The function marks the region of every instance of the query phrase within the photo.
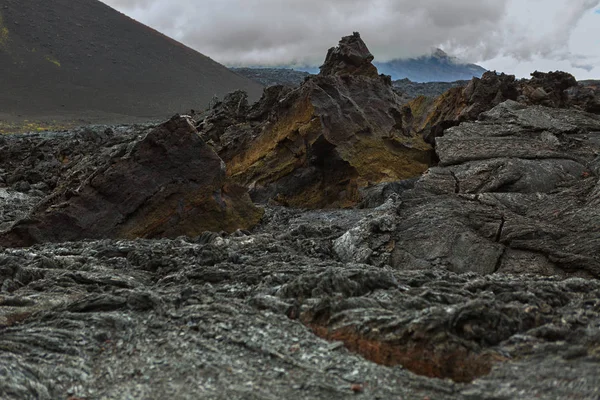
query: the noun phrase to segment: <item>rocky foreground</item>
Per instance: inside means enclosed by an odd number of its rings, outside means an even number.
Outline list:
[[[570,85],[558,94],[555,74],[513,86],[511,77],[488,75],[439,98],[423,120],[414,105],[400,107],[387,79],[372,72],[368,50],[355,34],[329,53],[327,72],[291,92],[279,87],[267,89],[262,101],[250,107],[240,92],[229,97],[200,122],[182,115],[156,126],[93,126],[62,133],[43,133],[0,137],[0,396],[4,399],[440,399],[598,399],[600,393],[600,116],[593,113],[594,91]]]

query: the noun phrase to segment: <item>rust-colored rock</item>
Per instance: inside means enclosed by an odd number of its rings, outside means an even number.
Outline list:
[[[367,359],[378,364],[389,366],[396,366],[400,365],[414,373],[433,378],[450,379],[456,382],[467,383],[475,379],[489,374],[494,364],[506,360],[495,352],[484,352],[478,351],[452,338],[445,338],[447,342],[434,343],[433,341],[423,340],[408,341],[407,343],[388,341],[374,334],[363,334],[358,327],[350,326],[332,330],[326,327],[317,325],[309,325],[316,335],[327,340],[343,342],[348,349],[361,355]]]
[[[370,53],[358,35],[343,38],[338,50],[331,50],[320,75],[308,79],[297,89],[274,86],[266,89],[262,99],[241,116],[237,111],[244,100],[237,94],[230,96],[203,121],[199,125],[201,135],[212,145],[228,166],[228,173],[232,180],[251,189],[251,194],[257,202],[273,200],[290,206],[314,208],[327,207],[347,207],[355,205],[362,199],[359,189],[373,184],[395,181],[420,175],[431,165],[432,150],[418,134],[412,134],[406,125],[412,118],[408,109],[403,109],[402,101],[394,91],[388,77],[377,75]]]
[[[41,242],[59,242],[95,238],[142,238],[175,237],[182,235],[196,236],[205,231],[231,231],[250,228],[261,219],[262,211],[253,205],[245,189],[226,183],[225,164],[201,138],[188,118],[177,116],[129,143],[92,154],[81,161],[59,185],[52,195],[32,211],[28,218],[17,222],[0,240],[1,246],[25,246]]]

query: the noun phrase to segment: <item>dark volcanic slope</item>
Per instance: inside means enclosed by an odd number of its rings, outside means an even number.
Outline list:
[[[215,94],[221,96],[238,88],[248,91],[251,98],[258,98],[262,91],[260,85],[236,74],[203,55],[133,20],[96,0],[0,0],[0,63],[3,67],[0,76],[0,111],[11,114],[33,115],[61,115],[85,112],[95,114],[120,114],[139,117],[160,117],[189,109],[205,106]]]

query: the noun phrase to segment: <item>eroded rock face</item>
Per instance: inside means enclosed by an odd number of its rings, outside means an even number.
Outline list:
[[[567,90],[577,86],[577,80],[570,74],[565,72],[559,71],[544,73],[537,71],[531,74],[531,78],[528,82],[524,82],[521,86],[522,97],[521,102],[528,104],[541,105],[551,107],[559,107],[564,108],[569,106],[570,100]]]
[[[567,92],[571,103],[576,104],[578,108],[591,113],[600,114],[600,83],[597,81],[584,81],[577,84],[577,86],[569,88]]]
[[[600,117],[582,112],[536,106],[528,107],[512,101],[507,101],[480,116],[480,121],[463,123],[446,131],[444,137],[438,138],[436,150],[441,164],[429,170],[415,185],[415,189],[399,191],[394,201],[396,205],[382,217],[366,220],[337,240],[334,248],[345,261],[368,262],[408,270],[442,268],[458,273],[471,272],[489,274],[497,272],[565,276],[600,277],[600,235],[597,228],[600,224],[599,202]]]
[[[343,39],[338,50],[331,52],[321,74],[308,79],[297,89],[274,86],[265,90],[262,100],[250,107],[243,116],[238,113],[238,96],[230,96],[199,124],[200,133],[211,144],[227,164],[229,176],[236,182],[251,189],[252,199],[262,202],[272,200],[286,205],[312,208],[353,206],[362,200],[360,189],[375,184],[418,176],[430,166],[432,154],[431,149],[418,134],[412,134],[406,126],[411,117],[403,112],[401,100],[394,91],[388,78],[362,72],[372,59],[359,36],[351,36]]]
[[[51,195],[38,204],[35,209],[1,236],[0,246],[26,246],[34,243],[79,240],[86,238],[134,238],[175,237],[181,235],[196,236],[207,230],[226,231],[249,228],[260,220],[261,212],[252,204],[244,189],[226,184],[225,164],[200,137],[188,117],[175,117],[169,121],[126,142],[111,147],[101,148],[85,155],[63,175]]]
[[[579,85],[573,76],[567,73],[558,71],[549,73],[535,72],[531,74],[532,78],[528,80],[517,80],[511,75],[499,74],[492,71],[484,73],[481,79],[475,78],[463,88],[459,87],[451,89],[431,102],[424,98],[418,98],[408,103],[415,118],[412,127],[413,132],[421,132],[428,143],[435,144],[435,138],[443,135],[445,130],[465,121],[475,121],[481,113],[488,111],[499,104],[507,100],[513,100],[525,105],[540,105],[556,108],[570,108],[597,113],[600,109],[597,105],[600,101],[595,90],[591,86]]]

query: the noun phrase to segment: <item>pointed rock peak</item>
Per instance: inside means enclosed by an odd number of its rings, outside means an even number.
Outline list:
[[[438,58],[446,59],[451,58],[448,54],[441,49],[440,48],[436,48],[433,52],[432,55],[433,57]]]
[[[350,36],[346,36],[342,38],[337,47],[329,49],[325,62],[320,68],[320,75],[326,76],[331,75],[345,75],[349,74],[356,75],[362,75],[372,77],[378,77],[378,73],[377,69],[372,63],[374,57],[370,52],[367,46],[361,38],[359,32],[355,32]]]

